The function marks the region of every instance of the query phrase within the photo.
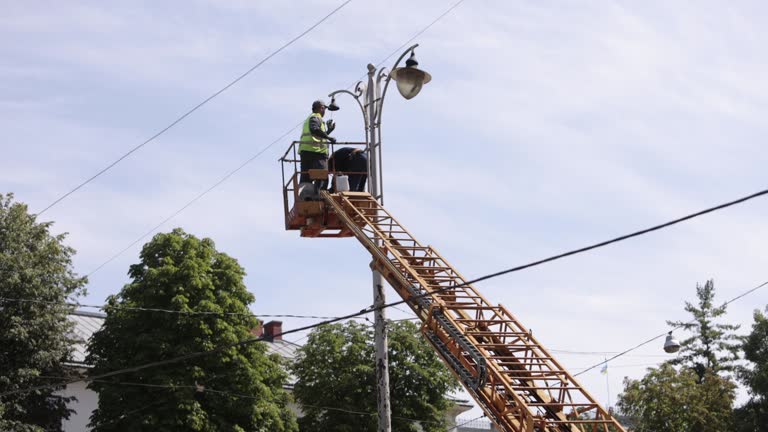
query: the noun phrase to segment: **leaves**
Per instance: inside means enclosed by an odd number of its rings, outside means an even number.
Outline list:
[[[668,321],[668,325],[675,327],[681,327],[685,330],[694,333],[682,342],[679,357],[671,362],[677,365],[684,365],[694,370],[701,381],[708,370],[716,373],[731,372],[735,370],[735,362],[739,359],[740,339],[734,332],[741,326],[717,323],[716,320],[726,314],[726,304],[715,308],[714,303],[715,288],[713,280],[708,280],[703,287],[697,284],[696,289],[698,301],[697,305],[686,302],[685,310],[694,316],[692,322]]]
[[[302,430],[377,431],[377,397],[374,338],[372,329],[368,326],[352,322],[321,327],[313,331],[306,345],[300,349],[293,370],[298,379],[294,392],[305,414],[299,421]],[[399,431],[417,431],[417,423],[412,420],[422,420],[421,427],[424,431],[445,431],[444,412],[453,403],[445,397],[449,391],[458,388],[458,384],[427,343],[420,337],[418,328],[414,323],[406,322],[388,322],[390,389],[392,416],[392,429]]]
[[[176,228],[172,233],[157,234],[141,251],[141,262],[130,267],[132,282],[124,286],[118,295],[109,297],[105,323],[90,341],[88,359],[94,366],[92,373],[97,374],[196,352],[205,351],[251,338],[251,330],[259,324],[249,313],[248,304],[254,300],[243,283],[244,271],[234,259],[218,251],[210,239],[201,240]],[[119,380],[91,383],[89,387],[99,392],[99,406],[90,419],[95,432],[126,430],[177,431],[297,431],[296,421],[288,408],[289,396],[283,389],[288,375],[281,369],[277,355],[267,355],[264,343],[251,343],[165,367],[151,368],[120,376]],[[125,310],[126,306],[228,314],[189,315],[145,312]],[[170,387],[160,388],[123,385],[119,382],[143,383]],[[157,402],[149,407],[143,407],[152,400]],[[123,413],[139,410],[129,417]]]
[[[744,356],[750,365],[740,368],[738,376],[740,380],[748,389],[751,399],[742,407],[737,409],[734,417],[739,431],[768,432],[768,318],[757,309],[754,313],[754,322],[751,333],[746,337],[743,344]]]
[[[729,430],[731,408],[735,395],[735,384],[728,379],[719,376],[711,372],[707,372],[701,381],[694,370],[683,368],[679,371],[670,364],[666,363],[657,368],[651,368],[641,380],[624,379],[624,391],[620,396],[617,406],[622,414],[628,418],[631,423],[631,430],[638,432],[656,432],[663,431],[686,432],[719,432]]]
[[[622,415],[629,419],[633,431],[642,432],[672,431],[677,432],[712,432],[732,430],[732,410],[736,386],[727,372],[734,371],[740,345],[734,331],[740,327],[715,321],[726,314],[726,306],[714,307],[714,282],[710,279],[702,286],[697,284],[696,291],[698,301],[696,305],[686,301],[685,310],[694,316],[690,322],[668,321],[669,326],[682,328],[692,333],[690,337],[682,341],[680,355],[675,359],[664,363],[658,368],[649,369],[647,374],[640,380],[625,379],[623,392],[619,398],[618,407]]]
[[[73,326],[66,316],[72,309],[66,302],[82,294],[86,279],[75,274],[72,265],[74,250],[63,243],[65,235],[50,234],[51,223],[38,223],[35,216],[29,214],[26,205],[13,201],[13,194],[0,195],[0,297],[33,301],[0,301],[0,378],[0,392],[22,389],[44,384],[50,384],[50,380],[39,376],[65,377],[70,371],[62,366],[72,353],[68,336]],[[70,415],[65,403],[72,399],[53,396],[61,387],[7,396],[0,401],[0,430],[36,431],[61,429],[61,421]]]

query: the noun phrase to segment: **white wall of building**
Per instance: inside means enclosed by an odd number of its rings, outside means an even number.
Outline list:
[[[90,430],[87,426],[91,413],[98,407],[98,397],[97,393],[86,388],[86,383],[78,382],[67,386],[65,390],[60,393],[63,396],[75,396],[78,400],[69,403],[68,407],[75,410],[71,415],[69,419],[64,421],[62,426],[64,432],[81,432]]]

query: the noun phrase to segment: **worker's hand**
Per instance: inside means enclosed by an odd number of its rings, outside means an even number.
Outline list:
[[[333,137],[328,137],[328,139],[330,142],[330,143],[334,144],[336,143],[336,139]]]
[[[326,123],[327,127],[327,133],[331,134],[330,133],[335,129],[335,123],[333,119],[329,119]]]

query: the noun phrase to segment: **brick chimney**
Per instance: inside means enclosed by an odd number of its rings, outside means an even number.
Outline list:
[[[277,340],[282,340],[282,321],[271,321],[263,325],[264,339],[271,342]]]
[[[263,327],[263,321],[259,320],[257,326],[250,331],[251,335],[257,337],[257,338],[262,336],[264,332]]]

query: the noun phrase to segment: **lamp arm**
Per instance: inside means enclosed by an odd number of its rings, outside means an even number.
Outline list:
[[[358,83],[356,87],[357,94],[345,89],[335,91],[329,94],[328,97],[332,98],[336,95],[342,93],[347,94],[353,97],[361,110],[363,117],[366,136],[368,135],[368,127],[369,121],[368,116],[361,102],[360,101],[360,97],[362,88],[360,87],[361,83]]]
[[[378,111],[376,117],[373,121],[380,123],[382,114],[383,102],[386,95],[389,84],[391,80],[391,74],[384,74],[384,68],[379,73],[379,75],[376,81],[380,81],[386,75],[386,79],[384,85],[381,96],[379,99],[378,107]],[[394,64],[390,70],[395,70],[403,59],[408,53],[412,51],[420,45],[418,44],[414,44],[403,52]]]

